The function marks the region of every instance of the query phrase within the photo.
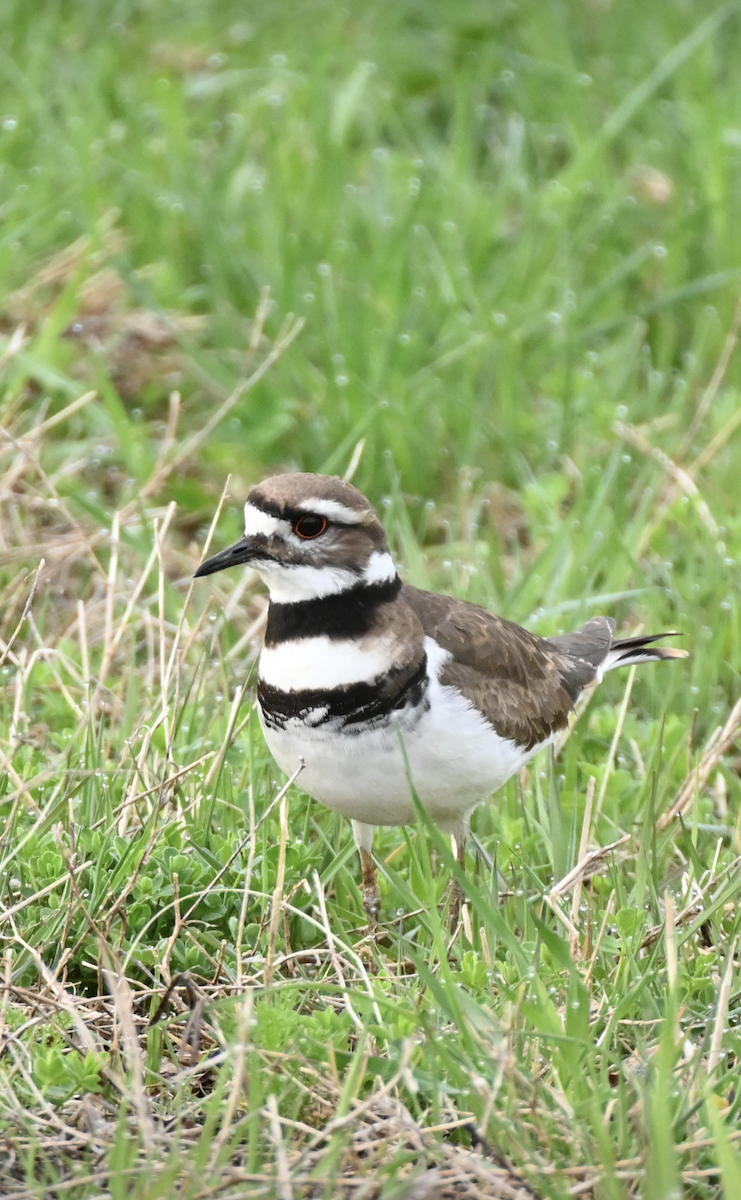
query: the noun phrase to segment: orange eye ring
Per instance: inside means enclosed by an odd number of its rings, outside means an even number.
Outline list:
[[[322,535],[326,530],[328,526],[328,519],[317,514],[308,514],[299,518],[294,525],[293,528],[297,536],[305,540],[312,540]]]

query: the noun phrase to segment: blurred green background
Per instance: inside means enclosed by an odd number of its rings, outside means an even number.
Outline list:
[[[269,336],[291,312],[306,320],[298,339],[157,497],[180,502],[179,529],[200,537],[228,471],[235,476],[223,540],[238,534],[239,506],[252,482],[279,468],[343,471],[359,438],[367,441],[355,482],[386,509],[394,542],[415,579],[481,599],[546,632],[588,614],[601,595],[621,619],[678,623],[693,640],[713,637],[712,661],[695,667],[704,713],[737,683],[739,546],[738,359],[732,358],[714,395],[702,401],[728,336],[741,282],[741,85],[738,5],[597,0],[379,4],[122,1],[95,5],[9,3],[3,8],[0,267],[6,333],[22,319],[31,342],[6,370],[6,400],[15,410],[41,388],[57,408],[92,385],[101,395],[60,433],[57,458],[88,456],[87,492],[70,482],[71,503],[91,505],[102,516],[133,498],[150,472],[173,385],[184,397],[179,437],[200,426],[248,370],[250,325],[262,293],[270,289]],[[688,469],[702,495],[674,476],[665,457]],[[614,423],[648,425],[635,445]]]

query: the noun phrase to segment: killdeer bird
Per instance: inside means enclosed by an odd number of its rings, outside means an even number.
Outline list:
[[[371,850],[375,825],[404,825],[415,820],[410,780],[433,821],[455,839],[458,861],[463,865],[470,815],[478,803],[489,798],[565,727],[580,693],[614,667],[685,657],[686,651],[654,646],[665,634],[614,639],[615,621],[596,616],[575,632],[545,639],[472,603],[422,590],[401,582],[389,552],[385,530],[367,498],[352,485],[332,476],[300,473],[272,476],[252,490],[245,506],[245,535],[240,541],[200,564],[196,578],[244,563],[254,567],[269,589],[267,624],[258,666],[258,706],[266,741],[279,766],[290,776],[304,762],[301,784],[309,795],[350,819],[362,862],[364,906],[373,923],[382,907]]]

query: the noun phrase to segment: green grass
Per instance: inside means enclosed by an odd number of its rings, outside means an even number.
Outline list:
[[[737,4],[478,3],[266,4],[119,1],[102,5],[7,3],[0,15],[0,351],[0,970],[0,1194],[19,1197],[399,1197],[425,1168],[461,1196],[510,1197],[523,1179],[539,1198],[718,1197],[739,1192],[738,856],[741,852],[738,720],[714,752],[712,738],[739,701],[741,514],[739,509],[741,361],[733,352],[741,274],[741,26]],[[545,635],[607,611],[626,629],[682,629],[692,659],[607,678],[554,763],[543,757],[476,814],[467,881],[469,922],[450,946],[443,905],[455,864],[434,828],[378,831],[385,922],[378,942],[366,938],[350,826],[291,786],[286,797],[254,718],[251,672],[265,597],[237,573],[189,586],[211,528],[214,549],[236,538],[248,486],[271,471],[295,467],[343,473],[362,440],[355,480],[380,509],[407,580],[481,602]],[[590,849],[616,844],[574,888],[551,891],[578,863],[583,834]],[[682,820],[662,819],[684,788]],[[172,983],[169,1009],[150,1025]],[[229,495],[211,527],[228,474]]]

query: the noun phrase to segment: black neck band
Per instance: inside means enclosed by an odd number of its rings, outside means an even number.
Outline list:
[[[395,599],[401,587],[401,580],[396,574],[393,579],[373,584],[359,584],[345,591],[320,598],[289,603],[270,603],[264,644],[271,646],[285,641],[322,635],[337,639],[362,636],[371,628],[379,605]]]

